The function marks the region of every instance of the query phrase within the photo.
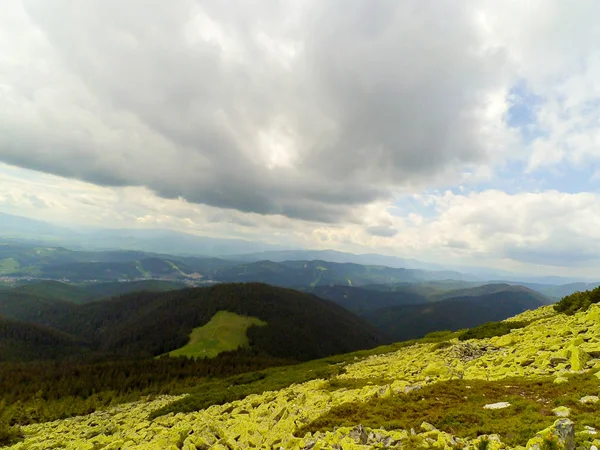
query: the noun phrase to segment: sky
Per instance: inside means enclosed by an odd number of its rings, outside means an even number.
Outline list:
[[[134,0],[3,0],[0,19],[0,211],[75,227],[162,228],[209,236],[242,238],[297,248],[327,248],[357,252],[375,252],[449,264],[474,264],[535,273],[594,275],[600,273],[600,5],[596,0],[387,1],[371,0],[192,1]]]

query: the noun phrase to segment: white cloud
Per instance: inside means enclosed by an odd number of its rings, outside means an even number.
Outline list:
[[[416,0],[386,1],[215,2],[141,0],[119,1],[8,0],[0,19],[0,148],[0,209],[70,224],[165,227],[217,236],[234,236],[308,246],[393,253],[425,259],[470,262],[481,260],[506,267],[547,264],[593,266],[600,229],[596,193],[563,193],[569,186],[545,186],[540,192],[520,192],[523,175],[540,177],[600,163],[600,4],[592,0],[562,1],[421,2]],[[507,124],[512,89],[519,84],[536,97],[532,141],[521,136],[523,129]],[[397,204],[410,196],[415,207],[407,211]],[[510,173],[509,168],[523,166],[527,173]],[[458,194],[439,192],[451,186]],[[496,187],[510,186],[511,195]],[[499,168],[508,179],[498,180]]]

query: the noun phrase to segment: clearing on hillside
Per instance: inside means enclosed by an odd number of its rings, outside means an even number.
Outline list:
[[[255,317],[251,317],[241,316],[235,313],[224,311],[218,311],[206,325],[194,329],[191,334],[189,343],[184,346],[169,353],[170,356],[202,357],[212,358],[225,351],[232,351],[242,347],[246,347],[249,343],[247,335],[247,330],[252,326],[266,326],[267,323]]]

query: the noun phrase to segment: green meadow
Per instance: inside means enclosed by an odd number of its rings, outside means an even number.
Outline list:
[[[247,334],[247,330],[252,326],[266,326],[267,323],[255,317],[247,317],[226,311],[218,311],[206,325],[194,329],[191,334],[189,343],[182,347],[169,353],[172,356],[182,356],[191,357],[212,358],[225,351],[232,351],[249,345]]]

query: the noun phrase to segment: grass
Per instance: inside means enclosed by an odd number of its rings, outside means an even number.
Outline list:
[[[568,406],[571,410],[571,417],[577,425],[577,431],[587,425],[600,428],[600,406],[581,404],[578,400],[583,396],[597,393],[598,381],[592,373],[571,375],[568,383],[558,385],[553,383],[553,378],[537,379],[507,379],[499,381],[463,380],[454,380],[428,385],[420,390],[387,398],[378,398],[363,402],[353,402],[339,406],[297,431],[296,436],[302,436],[308,432],[332,430],[336,427],[362,425],[373,428],[396,429],[417,429],[424,420],[440,429],[459,437],[472,438],[486,434],[499,434],[504,443],[512,446],[523,445],[539,431],[551,425],[556,419],[551,410],[557,406]],[[483,409],[484,404],[506,401],[512,403],[509,408],[498,410]]]
[[[13,258],[6,258],[1,260],[0,261],[0,274],[8,274],[14,272],[18,270],[20,266],[19,262]]]
[[[213,405],[220,405],[242,399],[252,394],[261,394],[266,391],[273,391],[285,388],[293,384],[305,382],[316,379],[326,379],[342,372],[342,367],[329,364],[320,359],[306,363],[296,365],[271,368],[258,372],[249,373],[223,379],[214,379],[199,386],[186,397],[152,413],[149,418],[154,418],[170,413],[186,413],[201,410]]]
[[[136,264],[136,268],[141,275],[142,276],[146,278],[150,278],[151,274],[143,268],[142,264],[140,261],[136,261],[135,264]]]
[[[358,387],[380,382],[385,385],[384,380],[373,379],[353,381],[349,380],[340,380],[337,376],[344,373],[346,364],[354,363],[358,360],[374,355],[390,353],[420,343],[427,343],[438,342],[456,337],[456,333],[444,332],[437,335],[427,336],[421,339],[401,342],[383,346],[372,349],[359,351],[291,365],[276,367],[223,379],[214,379],[198,385],[194,390],[190,391],[188,396],[152,413],[150,417],[154,418],[171,413],[188,413],[204,409],[214,405],[220,405],[242,399],[252,394],[261,394],[266,391],[273,391],[282,389],[294,384],[301,383],[316,379],[322,379],[329,380],[329,389],[350,388]]]
[[[189,343],[182,347],[169,353],[169,355],[175,357],[179,356],[209,358],[215,357],[220,353],[227,351],[232,351],[242,347],[247,347],[249,344],[247,333],[248,328],[252,326],[266,326],[267,323],[255,317],[246,317],[226,311],[218,311],[208,323],[201,327],[195,328],[191,333]]]
[[[463,332],[459,335],[459,340],[478,339],[485,339],[497,336],[501,336],[509,333],[513,329],[518,329],[527,326],[531,322],[521,321],[508,321],[504,322],[489,322],[467,330]]]

